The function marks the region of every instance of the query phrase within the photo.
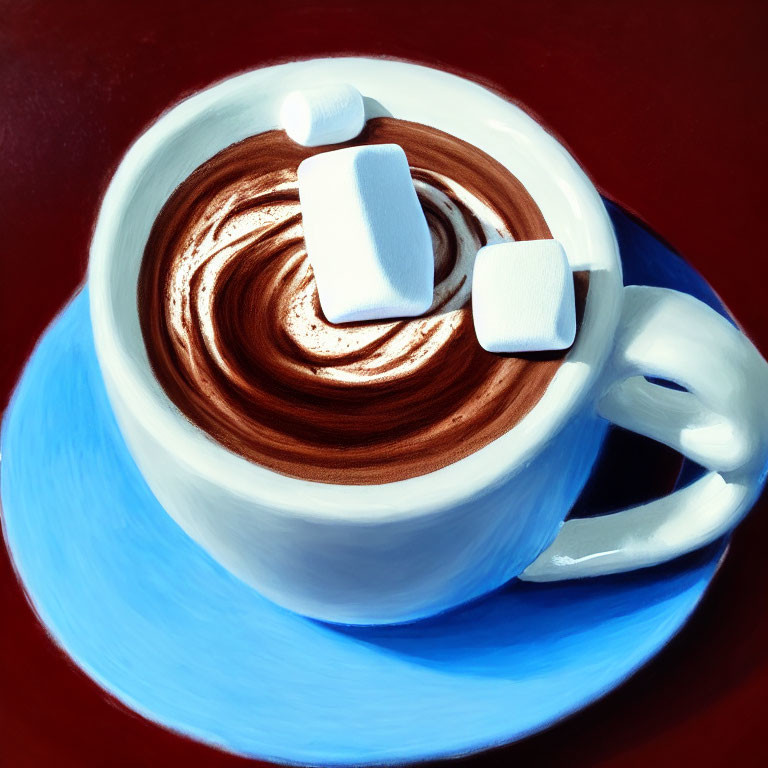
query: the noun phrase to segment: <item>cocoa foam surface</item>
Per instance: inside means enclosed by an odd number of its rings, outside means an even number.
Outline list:
[[[562,362],[565,352],[506,357],[485,352],[476,341],[469,302],[474,254],[485,243],[505,239],[529,240],[552,237],[540,210],[517,178],[483,151],[433,128],[390,118],[370,119],[362,135],[349,143],[397,143],[405,149],[420,200],[430,226],[435,252],[435,298],[426,316],[395,321],[332,325],[323,317],[303,241],[296,171],[302,159],[329,148],[306,148],[291,142],[282,131],[264,132],[229,147],[201,166],[172,194],[156,220],[147,243],[139,277],[138,300],[142,331],[153,371],[175,406],[191,421],[229,449],[261,465],[290,476],[328,483],[376,485],[428,473],[470,454],[511,429],[537,403]],[[577,314],[580,321],[588,284],[588,273],[576,273]]]

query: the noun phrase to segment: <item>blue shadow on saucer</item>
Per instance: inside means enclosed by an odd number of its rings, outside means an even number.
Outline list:
[[[46,332],[26,367],[3,423],[1,476],[5,534],[17,571],[40,617],[56,641],[102,687],[145,717],[199,740],[242,754],[282,763],[334,765],[413,761],[465,753],[515,740],[542,729],[610,691],[664,646],[691,614],[715,572],[725,548],[724,541],[667,565],[627,575],[549,585],[512,583],[485,598],[442,616],[405,626],[382,628],[339,628],[308,620],[278,608],[224,570],[183,533],[155,501],[126,449],[109,407],[94,352],[85,290],[76,297]],[[725,310],[700,276],[669,248],[612,204],[607,202],[620,242],[626,282],[674,287],[697,296],[725,314]]]

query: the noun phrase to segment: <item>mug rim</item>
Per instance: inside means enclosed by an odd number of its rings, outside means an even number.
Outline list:
[[[88,275],[91,317],[97,356],[118,421],[130,417],[150,425],[156,439],[173,450],[175,460],[248,501],[280,513],[365,522],[430,514],[461,504],[503,482],[553,438],[585,398],[610,352],[621,308],[622,280],[618,248],[611,221],[596,188],[564,147],[520,107],[481,84],[436,68],[399,60],[364,57],[309,58],[256,69],[220,81],[171,107],[134,142],[119,164],[101,204],[91,245]],[[174,143],[193,139],[195,126],[212,132],[248,117],[278,128],[279,102],[288,90],[336,79],[353,84],[366,97],[366,119],[381,110],[436,127],[477,145],[516,174],[539,206],[554,237],[564,243],[573,269],[590,268],[590,280],[584,314],[577,339],[538,402],[513,428],[468,456],[424,475],[377,485],[330,484],[287,476],[254,463],[222,446],[180,412],[154,377],[142,338],[137,346],[138,312],[135,281],[128,301],[124,280],[138,270],[146,241],[131,225],[131,216],[157,217],[140,193],[154,180],[162,187],[162,160]],[[211,143],[207,157],[184,159],[191,167],[166,180],[169,194],[191,171],[222,148],[269,127]],[[272,103],[273,115],[262,104],[258,113],[253,101],[258,97]],[[474,109],[455,110],[456,98]],[[128,324],[135,334],[127,340]],[[129,313],[121,316],[118,303]],[[120,259],[127,251],[134,259]]]

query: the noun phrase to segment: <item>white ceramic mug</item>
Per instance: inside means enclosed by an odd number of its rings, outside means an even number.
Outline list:
[[[747,338],[703,303],[673,290],[624,286],[613,228],[598,193],[568,152],[523,111],[479,85],[435,69],[389,60],[338,58],[289,63],[236,76],[188,99],[164,114],[127,152],[104,198],[91,248],[89,283],[92,321],[99,361],[118,422],[137,464],[162,505],[185,530],[227,568],[278,604],[311,617],[345,623],[385,623],[411,620],[444,610],[485,593],[514,577],[542,581],[611,573],[653,565],[708,543],[735,525],[759,493],[768,457],[768,414],[762,401],[768,388],[768,366]],[[289,90],[332,81],[352,83],[366,98],[368,117],[383,113],[437,127],[477,146],[511,169],[537,202],[554,237],[563,243],[573,268],[591,270],[585,314],[576,342],[535,408],[509,432],[468,457],[429,474],[383,485],[330,485],[288,477],[252,463],[222,447],[184,417],[171,402],[152,373],[140,330],[136,289],[140,262],[151,226],[168,196],[195,168],[228,145],[277,126],[280,101]],[[690,486],[651,503],[602,517],[563,522],[589,475],[610,421],[670,445],[711,471]],[[650,384],[643,376],[660,377],[683,385],[686,393]]]

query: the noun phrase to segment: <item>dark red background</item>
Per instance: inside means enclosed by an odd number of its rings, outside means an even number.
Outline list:
[[[236,71],[300,56],[347,53],[393,55],[443,67],[485,80],[529,107],[565,141],[602,190],[638,214],[683,253],[708,278],[764,353],[768,353],[765,285],[767,78],[768,5],[758,2],[533,2],[378,0],[366,2],[206,2],[147,0],[131,2],[17,2],[0,2],[0,387],[3,404],[36,338],[83,277],[89,237],[102,192],[121,155],[144,126],[180,97]],[[683,633],[647,668],[610,697],[544,734],[468,762],[474,766],[517,764],[626,766],[768,764],[768,579],[764,553],[768,536],[766,497],[734,536],[731,553],[705,601]],[[49,640],[35,620],[4,556],[0,565],[0,763],[4,766],[236,766],[246,762],[179,738],[139,718],[106,698]]]

